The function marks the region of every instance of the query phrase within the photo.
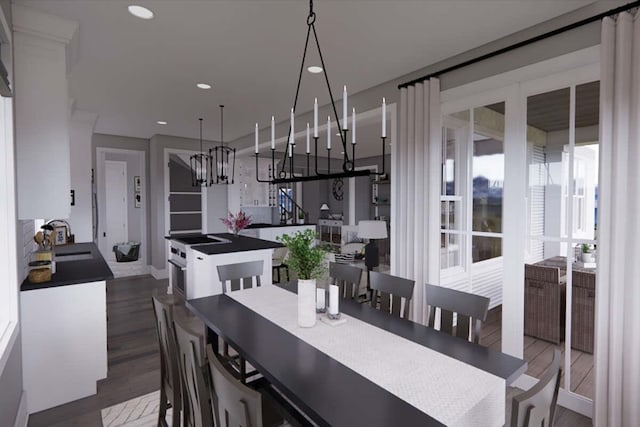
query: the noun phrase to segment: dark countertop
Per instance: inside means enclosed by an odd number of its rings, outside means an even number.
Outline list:
[[[318,225],[314,223],[296,224],[275,224],[255,223],[257,224],[252,224],[247,227],[247,229],[273,228],[287,227],[306,226],[316,226]]]
[[[112,279],[113,274],[97,247],[94,243],[77,243],[54,247],[55,254],[69,254],[83,252],[91,252],[92,259],[59,262],[56,262],[56,273],[52,275],[52,280],[48,282],[38,283],[30,283],[27,277],[23,282],[20,289],[22,291],[27,291],[68,285]]]
[[[227,253],[279,248],[284,246],[283,244],[276,242],[243,236],[239,235],[235,236],[229,233],[215,233],[214,236],[230,239],[231,243],[211,244],[198,245],[190,247],[194,250],[207,255],[213,255]]]

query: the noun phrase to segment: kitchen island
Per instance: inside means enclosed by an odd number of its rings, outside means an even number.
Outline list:
[[[94,243],[78,243],[55,247],[56,271],[50,282],[32,283],[27,279],[21,285],[20,305],[21,311],[23,384],[26,395],[28,413],[33,413],[95,394],[97,381],[107,377],[107,329],[106,306],[106,280],[113,278],[113,274]]]
[[[222,287],[218,277],[217,266],[222,265],[261,260],[265,263],[260,283],[272,283],[272,259],[273,249],[284,246],[281,243],[227,233],[218,233],[208,235],[174,235],[168,237],[171,257],[169,263],[172,270],[169,292],[177,291],[184,294],[185,299],[198,298],[222,293]],[[210,243],[206,243],[209,238]],[[182,275],[182,280],[178,279]]]

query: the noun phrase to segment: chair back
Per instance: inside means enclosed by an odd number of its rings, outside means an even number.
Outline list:
[[[207,384],[207,380],[203,372],[203,368],[207,369],[207,365],[203,363],[200,336],[193,333],[182,322],[179,318],[176,318],[173,323],[176,338],[178,361],[183,388],[184,410],[184,425],[190,427],[213,427],[213,418],[209,399],[210,395]]]
[[[156,329],[158,337],[160,352],[161,378],[161,386],[170,400],[176,412],[181,410],[181,402],[179,389],[181,387],[175,338],[173,328],[173,314],[171,305],[161,302],[156,296],[152,296],[152,301],[156,323]]]
[[[410,305],[410,301],[412,297],[415,284],[416,281],[373,271],[369,271],[369,276],[370,286],[372,293],[371,306],[380,310],[405,319],[409,319]]]
[[[284,260],[288,254],[288,248],[286,247],[279,247],[274,249],[272,256],[272,266],[275,267],[284,264]]]
[[[560,270],[558,267],[537,265],[525,264],[525,280],[543,282],[559,283],[560,279]]]
[[[439,312],[440,330],[442,331],[475,343],[479,343],[482,322],[486,321],[490,299],[482,296],[468,293],[448,288],[426,284],[425,287],[425,292],[428,314],[428,327],[435,327],[437,317],[436,312]],[[457,320],[455,328],[454,327],[454,314],[457,314]]]
[[[560,368],[561,356],[560,350],[556,347],[551,365],[540,379],[537,384],[527,391],[514,397],[512,402],[511,419],[511,427],[548,427],[553,425],[562,369]]]
[[[345,264],[330,262],[329,274],[331,279],[331,283],[339,287],[340,295],[342,298],[353,299],[357,299],[358,297],[360,282],[363,269]]]
[[[260,277],[263,273],[264,265],[264,261],[260,260],[261,261],[254,261],[234,264],[222,265],[217,266],[218,275],[222,285],[223,293],[250,288],[253,286],[253,279],[255,278],[256,282],[256,286],[261,286]]]
[[[218,421],[215,426],[228,427],[262,427],[262,398],[259,392],[250,388],[236,380],[224,367],[219,361],[214,353],[211,345],[207,345],[207,353],[211,383],[211,398]]]

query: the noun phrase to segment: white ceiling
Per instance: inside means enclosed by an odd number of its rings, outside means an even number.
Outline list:
[[[199,117],[204,117],[204,139],[219,139],[219,104],[225,104],[225,141],[251,134],[256,120],[266,127],[272,114],[279,120],[286,120],[293,100],[306,29],[307,0],[17,0],[15,2],[79,22],[79,59],[69,73],[70,92],[77,108],[99,114],[95,132],[149,138],[156,133],[197,138]],[[593,2],[589,0],[316,0],[317,29],[334,94],[340,99],[342,85],[347,84],[350,93],[358,92]],[[323,75],[304,74],[298,112],[310,111],[314,95],[322,105],[328,102]],[[156,18],[146,21],[135,18],[127,12],[127,6],[134,3],[153,9]],[[195,88],[196,82],[209,82],[214,88],[205,91]],[[157,120],[169,121],[167,126],[156,125]]]

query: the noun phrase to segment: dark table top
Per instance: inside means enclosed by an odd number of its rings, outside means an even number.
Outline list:
[[[285,246],[283,244],[276,242],[238,235],[238,236],[228,233],[216,233],[213,235],[230,240],[230,243],[208,244],[192,246],[192,249],[206,255],[211,255],[227,253],[277,248]]]
[[[187,301],[186,306],[202,319],[207,327],[227,341],[270,381],[319,425],[343,426],[442,425],[421,411],[328,356],[239,303],[225,295],[216,295]],[[366,305],[347,300],[341,300],[342,312],[505,379],[508,385],[526,371],[527,365],[525,361],[463,340],[410,321],[390,316]]]
[[[314,226],[318,225],[314,223],[296,224],[273,224],[261,223],[257,223],[255,224],[251,224],[246,228],[249,229],[272,228],[290,227],[303,226]]]
[[[113,274],[97,247],[94,243],[80,243],[70,244],[54,247],[54,254],[70,254],[86,252],[91,252],[92,259],[60,262],[56,262],[56,273],[52,275],[52,280],[48,282],[38,283],[33,283],[29,282],[28,278],[24,280],[21,286],[21,291],[28,291],[54,287],[70,285],[112,279]]]

